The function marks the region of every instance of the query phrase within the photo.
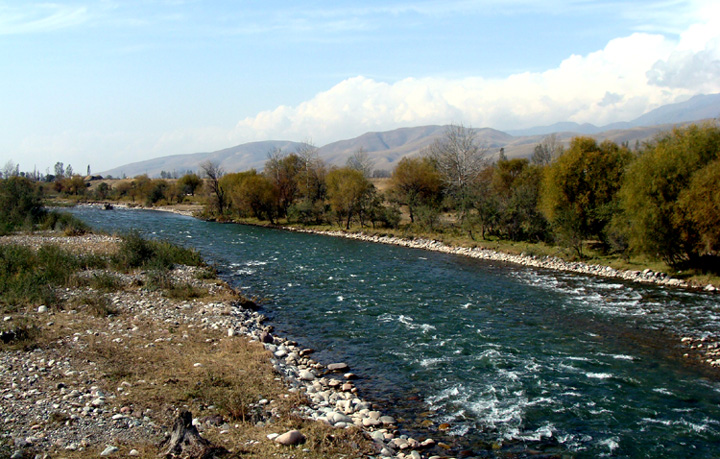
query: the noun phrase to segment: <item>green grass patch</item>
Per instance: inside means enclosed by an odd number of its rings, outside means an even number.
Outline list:
[[[118,252],[114,257],[114,263],[117,268],[127,270],[138,268],[156,268],[161,267],[169,269],[178,264],[193,266],[202,266],[203,262],[197,250],[181,247],[165,241],[146,240],[136,232],[132,232],[123,236]]]

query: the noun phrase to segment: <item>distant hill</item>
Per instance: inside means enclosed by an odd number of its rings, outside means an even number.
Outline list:
[[[615,123],[601,127],[592,125],[567,122],[521,130],[504,132],[488,128],[475,129],[478,141],[486,147],[490,155],[497,155],[502,147],[508,158],[529,157],[535,147],[548,134],[555,133],[562,142],[568,143],[571,138],[580,135],[591,135],[600,141],[608,139],[618,143],[627,142],[631,145],[650,140],[659,133],[670,129],[675,125],[720,117],[720,94],[696,96],[685,102],[667,105],[651,111],[629,122]],[[343,165],[352,154],[362,148],[374,163],[374,169],[391,171],[402,157],[416,155],[445,133],[446,126],[427,126],[403,128],[382,132],[369,132],[355,138],[334,142],[319,148],[319,156],[329,165]],[[106,171],[101,175],[124,176],[132,177],[143,173],[156,178],[162,171],[183,173],[188,170],[198,171],[200,163],[208,159],[218,163],[228,172],[237,172],[254,168],[258,170],[263,169],[268,153],[276,149],[286,152],[294,152],[302,147],[304,143],[288,141],[262,141],[248,143],[214,152],[167,156],[129,164]]]
[[[562,122],[547,126],[542,126],[519,130],[508,130],[509,135],[518,136],[547,135],[552,133],[569,132],[586,135],[592,135],[606,131],[667,124],[674,124],[720,117],[720,94],[711,94],[709,95],[697,95],[683,102],[665,105],[651,111],[631,121],[614,123],[600,127],[588,123],[580,124],[572,122]]]
[[[200,163],[209,160],[219,163],[228,172],[247,170],[253,168],[261,170],[264,166],[268,153],[276,149],[288,152],[294,152],[304,144],[298,142],[286,141],[262,141],[248,143],[213,152],[166,156],[128,164],[103,172],[103,176],[111,175],[115,177],[125,176],[130,177],[145,174],[151,177],[159,177],[162,171],[175,172],[182,174],[188,171],[198,171]]]

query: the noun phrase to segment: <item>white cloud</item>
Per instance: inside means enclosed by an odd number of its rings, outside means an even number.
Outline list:
[[[720,92],[720,28],[713,23],[719,15],[713,15],[706,24],[693,25],[674,40],[659,34],[638,33],[612,40],[601,50],[583,56],[575,55],[568,57],[557,67],[541,73],[520,73],[501,79],[468,78],[460,79],[428,78],[407,78],[390,84],[361,76],[350,78],[294,107],[281,106],[239,121],[231,137],[237,142],[272,138],[293,139],[313,138],[318,144],[358,135],[368,131],[390,129],[405,126],[459,122],[476,127],[512,129],[565,121],[588,122],[599,125],[631,119],[661,105],[678,101],[698,93]]]
[[[37,5],[28,5],[21,8],[13,8],[0,5],[0,35],[4,35],[34,33],[51,31],[75,26],[86,22],[89,18],[87,7],[75,7],[44,3]]]

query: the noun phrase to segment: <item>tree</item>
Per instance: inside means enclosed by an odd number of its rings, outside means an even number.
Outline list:
[[[177,183],[180,188],[181,192],[188,195],[194,196],[197,189],[202,185],[202,181],[197,174],[193,173],[187,173],[180,178]]]
[[[582,242],[592,236],[603,238],[605,226],[610,222],[616,207],[616,194],[620,186],[626,165],[630,162],[631,154],[628,149],[606,140],[599,146],[595,139],[587,137],[577,137],[572,140],[570,148],[545,169],[540,204],[542,212],[552,224],[558,240],[575,251],[582,258]]]
[[[268,178],[263,175],[259,174],[254,169],[240,173],[234,173],[225,175],[221,180],[221,187],[226,190],[226,195],[232,204],[233,209],[237,211],[239,218],[253,217],[263,220],[268,220],[274,224],[277,211],[277,201],[274,187]]]
[[[210,160],[206,160],[199,165],[205,176],[209,180],[209,184],[211,192],[214,196],[214,203],[218,214],[221,216],[225,208],[225,194],[223,189],[220,185],[220,180],[224,173],[224,169],[217,163]]]
[[[345,220],[345,228],[349,229],[353,216],[359,214],[363,211],[363,206],[371,197],[374,187],[362,173],[356,170],[345,167],[333,170],[327,174],[327,192],[331,207],[334,212],[339,222]]]
[[[701,255],[702,239],[695,229],[693,220],[700,218],[705,212],[695,214],[689,211],[690,198],[705,196],[703,189],[713,181],[711,177],[699,175],[696,182],[691,186],[695,174],[717,159],[720,154],[720,127],[716,122],[673,129],[648,146],[629,167],[620,195],[620,203],[627,225],[627,235],[631,250],[660,258],[674,266],[687,262],[694,262]],[[703,206],[710,203],[694,202],[693,205]],[[681,196],[684,192],[685,196],[680,204]],[[690,187],[694,191],[684,191]]]
[[[54,166],[54,175],[56,180],[59,180],[65,177],[65,171],[64,164],[61,162],[57,162]]]
[[[392,200],[401,205],[407,206],[411,222],[415,223],[415,211],[419,206],[438,207],[441,198],[442,186],[442,179],[432,160],[427,157],[405,157],[400,160],[391,175],[390,195]]]
[[[679,226],[684,227],[683,221],[688,221],[693,235],[683,235],[688,239],[692,237],[695,244],[693,251],[701,255],[720,256],[720,157],[693,174],[688,187],[681,191],[677,201],[678,209],[673,222]]]
[[[472,204],[470,200],[472,188],[481,172],[487,164],[487,157],[488,148],[479,144],[477,140],[475,131],[460,125],[449,125],[443,138],[435,141],[429,148],[429,157],[433,159],[447,190],[455,200],[460,209],[460,221],[464,220]]]
[[[270,180],[274,187],[277,198],[277,206],[282,216],[287,216],[288,209],[296,199],[299,193],[298,176],[301,171],[305,168],[305,164],[302,158],[295,153],[287,154],[278,149],[276,149],[268,153],[268,159],[265,164],[264,171],[265,176]]]
[[[26,178],[12,175],[9,179],[0,179],[0,234],[7,233],[13,231],[19,227],[24,226],[31,228],[35,224],[39,222],[45,214],[42,204],[42,197],[41,188]]]
[[[554,160],[562,154],[564,148],[556,133],[543,138],[542,142],[536,145],[530,160],[532,164],[540,166],[546,166],[551,164],[553,160]]]
[[[512,159],[514,160],[499,161],[493,169],[491,194],[494,198],[496,217],[496,223],[504,237],[514,240],[532,239],[537,240],[543,238],[546,227],[546,221],[537,209],[540,192],[542,174],[539,167],[530,165],[528,159]]]
[[[299,197],[312,203],[325,199],[325,176],[326,172],[324,163],[319,156],[317,147],[314,146],[311,141],[306,141],[300,149],[296,153],[300,159],[302,164],[301,168],[298,172],[296,182],[297,182]]]
[[[374,163],[367,152],[365,151],[363,147],[359,147],[347,160],[346,167],[359,171],[367,178],[370,178],[372,174],[374,166]]]

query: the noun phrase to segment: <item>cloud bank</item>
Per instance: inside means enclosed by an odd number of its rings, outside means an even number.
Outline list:
[[[356,136],[365,132],[428,124],[462,123],[474,127],[490,127],[507,130],[554,123],[560,121],[588,122],[598,125],[630,120],[661,105],[682,101],[696,94],[720,92],[720,31],[719,14],[708,14],[706,23],[694,25],[673,39],[660,34],[638,33],[612,40],[601,50],[583,56],[571,55],[555,68],[543,72],[514,74],[502,79],[468,78],[457,79],[437,78],[408,78],[389,83],[362,76],[349,78],[295,106],[280,106],[239,121],[229,138],[236,142],[271,139],[312,139],[319,145],[336,140]]]

